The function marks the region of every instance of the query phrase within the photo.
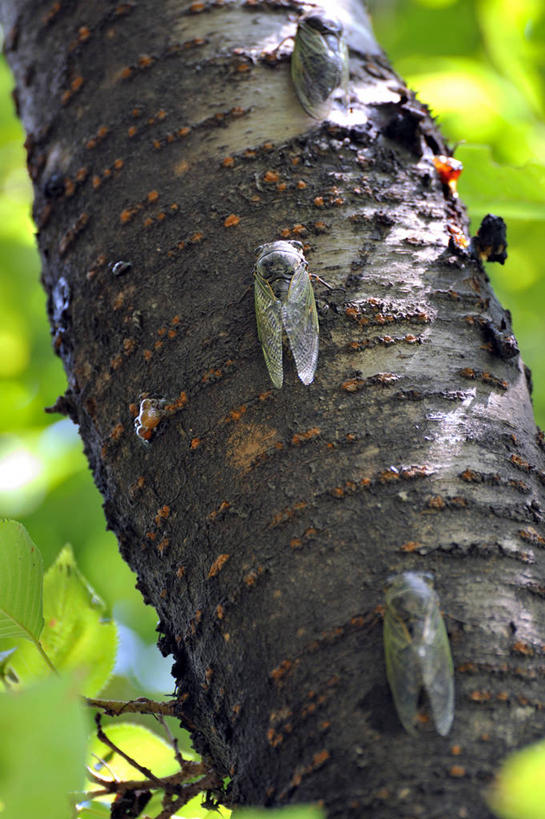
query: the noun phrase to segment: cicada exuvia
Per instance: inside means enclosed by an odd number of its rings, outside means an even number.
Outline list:
[[[291,75],[295,90],[301,104],[307,114],[316,119],[323,119],[328,115],[335,89],[342,89],[346,98],[349,71],[348,62],[348,51],[343,35],[343,25],[337,20],[327,16],[320,9],[303,14],[299,20],[291,60]]]
[[[414,734],[420,692],[424,687],[430,703],[434,722],[439,734],[445,736],[450,729],[454,714],[454,690],[453,665],[447,633],[440,610],[438,597],[433,587],[433,579],[430,574],[417,572],[404,572],[388,579],[385,590],[386,604],[384,622],[384,642],[387,676],[399,718],[407,733]]]
[[[313,381],[318,359],[319,325],[315,299],[302,244],[296,241],[275,241],[258,247],[259,253],[254,270],[254,284],[255,306],[258,333],[269,374],[275,388],[281,388],[283,383],[282,340],[282,327],[286,331],[299,378],[306,386]]]

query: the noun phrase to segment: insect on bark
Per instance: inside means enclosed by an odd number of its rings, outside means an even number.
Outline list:
[[[406,731],[413,736],[416,732],[415,719],[417,715],[419,695],[423,686],[427,693],[436,729],[440,735],[446,736],[450,729],[454,714],[454,692],[453,665],[447,633],[440,611],[438,597],[433,587],[433,579],[430,574],[417,572],[404,572],[388,579],[385,592],[386,606],[384,621],[384,642],[387,676],[399,718]]]
[[[301,104],[307,114],[316,119],[323,119],[328,115],[335,90],[339,88],[343,89],[346,98],[349,71],[348,64],[348,50],[343,37],[343,26],[338,20],[326,16],[322,10],[305,13],[299,20],[291,60],[291,75],[295,90]]]
[[[259,253],[254,270],[254,286],[255,306],[258,334],[271,381],[276,388],[281,389],[283,382],[282,339],[282,327],[286,331],[300,380],[307,386],[313,381],[318,359],[319,325],[314,295],[302,244],[296,241],[275,241],[258,247]]]

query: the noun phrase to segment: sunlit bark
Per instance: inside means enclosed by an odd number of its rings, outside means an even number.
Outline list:
[[[195,744],[232,783],[229,795],[235,802],[269,804],[322,800],[333,817],[486,817],[481,791],[504,753],[545,733],[542,686],[545,641],[543,491],[545,472],[523,368],[510,335],[509,317],[496,302],[481,264],[463,247],[467,221],[463,207],[438,177],[431,159],[448,151],[427,112],[395,75],[375,43],[357,0],[333,4],[345,17],[351,54],[350,112],[335,108],[328,124],[312,121],[298,104],[289,80],[290,40],[271,52],[294,29],[298,8],[294,3],[77,2],[2,1],[2,15],[35,189],[35,212],[54,341],[67,370],[68,390],[56,405],[78,423],[107,517],[145,598],[160,613],[163,651],[174,654],[180,702],[195,728]],[[403,733],[387,686],[382,643],[383,585],[390,573],[409,569],[433,571],[449,634],[455,663],[456,711],[452,731],[445,740],[423,721],[416,740]],[[283,390],[272,389],[256,335],[251,274],[258,245],[282,238],[302,240],[310,269],[337,290],[314,284],[320,317],[320,352],[316,379],[306,388],[285,352]],[[141,415],[138,436],[133,423],[147,395],[161,419]]]

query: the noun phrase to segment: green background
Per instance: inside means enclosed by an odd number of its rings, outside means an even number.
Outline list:
[[[538,423],[545,427],[545,321],[545,268],[543,248],[545,217],[545,147],[544,104],[545,4],[540,0],[377,0],[373,5],[376,34],[400,73],[432,109],[451,145],[462,141],[455,153],[466,165],[459,183],[460,196],[468,204],[474,234],[483,215],[490,211],[504,217],[508,225],[509,257],[504,267],[489,264],[488,271],[502,303],[512,311],[515,329],[525,362],[534,370],[534,401]],[[9,72],[2,63],[0,73],[0,515],[21,519],[42,551],[46,568],[67,541],[73,545],[80,569],[105,602],[122,628],[117,673],[107,694],[125,697],[145,692],[158,697],[171,692],[170,662],[162,658],[155,647],[156,612],[144,606],[134,587],[134,577],[119,556],[115,539],[105,528],[100,497],[93,484],[74,424],[43,412],[65,389],[66,383],[60,360],[53,355],[45,308],[45,296],[39,284],[40,267],[30,217],[31,190],[24,167],[23,134],[14,115]]]

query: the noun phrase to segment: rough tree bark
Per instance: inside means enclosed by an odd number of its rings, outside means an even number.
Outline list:
[[[3,0],[1,13],[35,189],[35,215],[54,340],[66,368],[69,390],[55,405],[78,423],[109,523],[148,603],[159,612],[162,650],[173,654],[180,702],[195,725],[195,743],[221,774],[230,774],[232,801],[273,805],[321,800],[335,817],[488,817],[481,790],[506,752],[545,734],[543,684],[545,633],[542,444],[534,423],[525,373],[510,336],[509,317],[495,300],[482,266],[457,245],[468,226],[464,208],[438,180],[431,158],[447,150],[425,108],[413,98],[374,43],[358,0],[334,4],[348,23],[351,52],[351,115],[322,124],[309,120],[297,103],[289,81],[288,42],[273,56],[262,56],[293,31],[298,7],[290,2],[152,2]],[[416,740],[402,732],[385,679],[380,609],[386,576],[405,569],[433,570],[450,636],[456,669],[456,716],[446,740],[423,722]],[[320,359],[315,382],[305,388],[286,359],[284,388],[271,390],[255,330],[251,275],[256,245],[284,237],[304,240],[311,270],[345,292],[316,287],[321,321]],[[143,393],[162,401],[162,419],[146,444],[135,434],[134,421]]]

